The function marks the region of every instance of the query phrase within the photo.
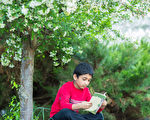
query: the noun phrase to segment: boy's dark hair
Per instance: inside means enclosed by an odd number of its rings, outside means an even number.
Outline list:
[[[76,76],[79,77],[81,75],[85,74],[89,74],[93,77],[94,72],[93,68],[90,64],[83,62],[79,64],[78,64],[75,69],[73,73],[74,74],[78,75]]]

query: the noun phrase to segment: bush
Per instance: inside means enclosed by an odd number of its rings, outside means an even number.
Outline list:
[[[20,116],[20,102],[18,102],[16,96],[13,96],[9,105],[9,107],[7,111],[6,109],[6,114],[3,115],[2,120],[19,120]]]

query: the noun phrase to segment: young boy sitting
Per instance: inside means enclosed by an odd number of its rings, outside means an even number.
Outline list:
[[[87,109],[91,107],[92,105],[93,104],[89,102],[91,98],[91,95],[89,90],[87,86],[89,85],[93,76],[93,68],[87,63],[81,63],[77,65],[74,71],[73,76],[74,81],[70,81],[65,83],[59,90],[56,97],[54,102],[52,105],[50,115],[50,120],[104,120],[102,113],[100,113],[104,108],[106,106],[107,102],[105,100],[102,106],[98,111],[96,115],[92,114],[93,113],[85,114],[81,114],[79,113],[79,109]]]

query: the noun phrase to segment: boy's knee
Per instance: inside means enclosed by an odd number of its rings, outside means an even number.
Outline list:
[[[65,108],[61,110],[64,114],[66,117],[72,116],[71,115],[73,111],[67,108]]]
[[[104,120],[104,117],[102,113],[99,113],[97,114],[100,119],[100,120]]]
[[[66,120],[70,119],[72,113],[71,112],[72,110],[65,108],[61,110],[53,116],[54,120],[63,120],[68,119]]]
[[[60,111],[64,112],[70,112],[70,109],[66,108],[65,108]]]

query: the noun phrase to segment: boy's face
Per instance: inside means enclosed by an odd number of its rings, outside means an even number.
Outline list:
[[[80,75],[78,78],[75,73],[73,76],[74,80],[74,84],[76,88],[81,89],[83,89],[89,85],[92,78],[93,77],[89,74]]]

